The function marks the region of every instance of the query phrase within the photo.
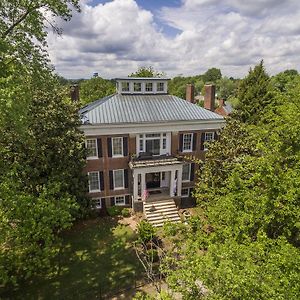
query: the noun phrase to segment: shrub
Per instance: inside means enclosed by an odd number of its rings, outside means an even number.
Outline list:
[[[121,207],[116,206],[112,206],[107,208],[107,213],[108,211],[109,216],[113,216],[111,217],[121,215],[122,209]]]
[[[149,255],[149,260],[153,262],[158,262],[159,259],[158,252],[156,249],[148,249],[147,252],[148,257]]]
[[[142,242],[146,243],[153,240],[155,236],[156,232],[155,228],[148,222],[144,220],[140,222],[138,226],[138,233],[139,237]]]
[[[125,217],[130,217],[130,209],[128,208],[123,208],[121,212],[122,216]]]

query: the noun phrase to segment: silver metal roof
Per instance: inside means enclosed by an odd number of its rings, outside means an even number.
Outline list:
[[[140,80],[147,81],[147,80],[149,81],[156,80],[161,81],[170,80],[170,78],[164,77],[117,77],[119,78],[115,78],[115,80],[124,80],[128,81],[128,80],[132,81],[132,80],[136,81]]]
[[[84,107],[80,111],[81,117],[86,123],[95,124],[131,123],[152,123],[161,122],[184,121],[209,120],[221,120],[224,118],[217,114],[185,100],[171,95],[129,95],[115,94],[96,101]]]

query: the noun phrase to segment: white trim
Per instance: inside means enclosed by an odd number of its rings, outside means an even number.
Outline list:
[[[125,184],[124,180],[125,182],[124,169],[115,169],[117,170],[113,170],[113,182],[114,190],[121,190],[125,188]],[[115,172],[116,172],[118,171],[122,171],[123,177],[123,183],[122,187],[115,187]]]
[[[181,193],[181,197],[184,198],[188,198],[190,195],[190,188],[182,187]],[[183,191],[186,190],[189,192],[187,194],[183,194]]]
[[[101,209],[102,207],[102,198],[100,197],[94,197],[96,198],[91,198],[92,202],[94,202],[98,200],[100,200],[100,205],[96,204],[95,206],[95,203],[92,203],[92,209]]]
[[[182,152],[186,153],[187,152],[192,152],[193,150],[193,149],[194,133],[184,133],[182,137]],[[189,135],[191,136],[190,147],[189,149],[184,149],[184,142],[185,136],[186,136]]]
[[[86,136],[105,135],[132,134],[157,133],[171,132],[188,131],[199,130],[203,131],[218,130],[225,126],[225,121],[221,119],[222,120],[206,120],[184,121],[168,122],[146,123],[148,122],[140,123],[129,123],[107,124],[81,125],[80,128],[84,132]]]
[[[89,142],[87,141],[94,140],[95,142],[96,156],[87,156],[86,159],[88,160],[92,160],[100,158],[98,156],[98,143],[97,138],[86,138],[85,141],[85,146],[88,151],[87,143]]]
[[[215,138],[215,132],[213,131],[208,131],[204,133],[204,141],[208,141],[214,140]],[[207,134],[212,134],[212,139],[207,140],[209,139],[207,139]]]
[[[123,137],[112,137],[111,139],[112,155],[113,158],[124,157],[124,153],[123,144],[124,140],[123,142]],[[114,154],[114,144],[113,140],[115,139],[121,139],[121,154]]]
[[[121,195],[119,196],[115,196],[114,199],[115,206],[122,206],[126,205],[125,195]],[[116,203],[116,198],[121,198],[122,196],[123,200],[123,203]]]
[[[88,180],[89,192],[90,193],[92,193],[101,192],[101,188],[100,177],[100,172],[98,171],[93,171],[86,173],[88,174],[88,178],[89,177],[91,173],[97,173],[98,175],[98,177],[99,189],[93,190],[91,190],[90,184],[90,180]]]

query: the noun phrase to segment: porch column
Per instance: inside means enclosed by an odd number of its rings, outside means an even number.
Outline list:
[[[146,183],[145,176],[146,176],[145,172],[142,172],[141,175],[141,194],[142,196],[146,188]]]
[[[182,165],[177,171],[177,196],[181,197],[179,196],[181,196],[182,184]]]
[[[137,201],[138,195],[138,175],[139,175],[135,169],[133,172],[133,195],[134,201]]]
[[[174,196],[174,192],[175,176],[175,170],[171,170],[170,179],[170,197],[173,197]]]

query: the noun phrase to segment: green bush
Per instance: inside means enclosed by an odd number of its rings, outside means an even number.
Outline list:
[[[169,221],[167,222],[165,222],[163,226],[163,231],[165,235],[170,237],[171,236],[175,236],[177,232],[177,228],[176,224],[172,223]]]
[[[138,226],[138,235],[141,241],[145,243],[146,243],[153,240],[155,236],[156,232],[155,228],[148,222],[144,220],[140,222]]]
[[[107,213],[108,211],[109,216],[117,216],[121,215],[122,211],[122,208],[117,206],[112,206],[107,208]]]
[[[148,250],[147,251],[147,255],[149,256],[150,260],[150,261],[154,262],[158,262],[159,259],[158,252],[156,249],[150,249]]]
[[[130,209],[128,208],[123,208],[121,212],[122,216],[125,217],[130,217]]]

